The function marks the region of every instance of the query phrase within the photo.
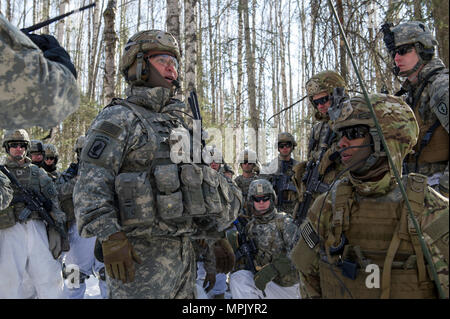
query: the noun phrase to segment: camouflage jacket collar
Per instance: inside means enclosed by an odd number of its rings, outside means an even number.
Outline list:
[[[259,216],[254,215],[253,217],[254,221],[258,224],[266,224],[268,223],[275,218],[277,211],[275,207],[272,211]]]
[[[133,86],[128,88],[127,93],[128,98],[126,99],[130,102],[137,105],[148,109],[155,112],[161,112],[163,107],[170,103],[172,97],[172,93],[170,89],[165,88],[161,87],[150,88],[146,87]]]
[[[31,159],[27,157],[25,157],[25,160],[24,164],[20,164],[20,163],[13,159],[12,159],[8,156],[5,161],[5,166],[8,168],[23,168],[27,167],[31,165]]]
[[[424,65],[422,69],[420,70],[417,79],[416,83],[412,83],[407,79],[403,82],[402,87],[405,91],[413,90],[420,86],[429,73],[439,68],[445,67],[445,66],[441,59],[437,58],[433,58],[431,61]]]
[[[382,196],[390,192],[396,186],[395,179],[394,180],[389,172],[384,175],[384,176],[380,181],[372,182],[362,181],[354,177],[350,174],[348,174],[350,181],[357,193],[363,196],[368,197],[377,197]]]

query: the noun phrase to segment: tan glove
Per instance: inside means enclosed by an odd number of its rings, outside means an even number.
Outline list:
[[[134,281],[135,271],[134,262],[142,263],[141,258],[136,253],[134,249],[123,232],[118,232],[108,237],[109,238],[102,243],[103,257],[105,268],[110,277],[118,280],[122,280],[123,284]]]
[[[216,271],[219,273],[227,273],[231,271],[234,267],[235,263],[235,255],[233,250],[229,242],[225,239],[220,239],[215,242],[213,246],[214,253],[216,261]]]
[[[56,258],[57,260],[61,253],[62,249],[62,240],[61,236],[53,227],[49,227],[47,230],[48,239],[49,245],[49,249],[55,260]]]
[[[205,288],[205,292],[208,293],[214,286],[216,282],[216,273],[206,273],[205,279],[203,284],[203,288]]]

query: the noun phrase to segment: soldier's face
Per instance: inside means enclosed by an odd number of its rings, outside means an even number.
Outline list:
[[[50,157],[45,159],[45,163],[49,166],[53,165],[54,161],[55,163],[55,159],[56,158]]]
[[[168,83],[172,84],[172,81],[177,79],[178,77],[176,66],[173,61],[171,56],[165,55],[159,55],[151,56],[151,52],[149,55],[150,56],[148,60],[156,69],[160,74]]]
[[[15,158],[22,157],[25,155],[26,149],[26,144],[22,143],[10,143],[9,146],[9,154],[13,157]]]
[[[266,195],[262,196],[255,196],[255,199],[257,199],[253,201],[255,210],[256,210],[256,214],[261,213],[261,214],[266,212],[269,209],[270,205],[270,196]]]
[[[31,153],[31,157],[33,162],[41,162],[43,159],[43,155],[40,153]]]
[[[241,167],[244,172],[248,173],[252,172],[254,165],[253,163],[251,163],[245,162],[241,164]]]
[[[220,164],[213,161],[210,165],[211,168],[217,171],[219,170],[220,166]]]
[[[320,113],[325,114],[326,114],[328,110],[331,105],[331,101],[329,98],[326,102],[322,103],[321,103],[320,99],[321,99],[329,95],[327,92],[323,92],[313,96],[313,102],[319,100],[320,102],[317,103],[316,106]]]
[[[410,51],[402,55],[397,52],[394,57],[394,61],[397,67],[399,67],[400,71],[401,72],[408,71],[412,69],[417,63],[419,60],[419,58],[414,47],[410,49]]]
[[[229,178],[232,179],[233,175],[231,172],[224,172],[224,175]]]
[[[291,153],[292,149],[292,144],[290,143],[279,143],[278,145],[278,149],[281,155],[283,156],[287,156]]]

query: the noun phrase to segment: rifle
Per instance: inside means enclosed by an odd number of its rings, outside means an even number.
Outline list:
[[[195,90],[192,90],[188,98],[188,102],[190,106],[193,116],[194,121],[193,122],[193,163],[201,163],[201,148],[206,146],[205,141],[203,137],[204,134],[202,124],[202,119],[198,100],[197,95]],[[200,134],[201,146],[198,142],[198,135],[194,133],[200,130]],[[198,124],[201,126],[197,129]],[[197,156],[200,155],[200,158]]]
[[[244,226],[243,226],[241,222],[238,217],[233,223],[235,225],[239,235],[239,247],[235,253],[236,257],[236,261],[243,257],[245,258],[246,265],[246,269],[250,270],[254,274],[257,272],[253,261],[253,256],[256,252],[256,246],[253,240],[247,238]]]
[[[91,7],[93,7],[97,4],[95,2],[80,8],[58,16],[44,21],[26,28],[21,29],[22,33],[27,33],[32,32],[48,25],[54,22],[62,19],[74,13],[82,11]]]
[[[299,227],[303,221],[306,217],[309,208],[313,200],[313,195],[316,193],[323,193],[329,190],[329,185],[323,182],[323,176],[320,175],[319,170],[319,166],[324,154],[329,147],[335,135],[329,126],[325,139],[325,142],[322,147],[319,157],[316,162],[312,159],[307,163],[306,170],[306,174],[303,176],[302,181],[306,186],[306,190],[303,195],[303,199],[299,206],[295,216],[294,223]]]
[[[18,217],[19,221],[23,221],[34,211],[38,212],[38,214],[44,221],[47,225],[54,228],[62,237],[65,241],[67,238],[67,234],[64,228],[57,224],[55,222],[51,216],[48,212],[51,208],[51,201],[41,194],[36,192],[25,189],[19,182],[14,175],[13,175],[2,165],[0,165],[0,169],[10,180],[19,190],[22,194],[22,196],[27,205],[20,213]]]

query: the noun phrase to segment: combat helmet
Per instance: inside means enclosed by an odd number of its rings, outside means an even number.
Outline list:
[[[268,212],[272,211],[275,206],[275,204],[277,200],[277,196],[273,188],[271,183],[268,180],[264,179],[257,179],[253,181],[252,181],[249,186],[247,197],[248,202],[252,203],[251,207],[254,209],[253,202],[253,196],[259,196],[270,195],[271,199],[271,204],[268,210],[266,211]]]
[[[31,140],[30,144],[29,153],[39,153],[44,154],[44,144],[39,140]]]
[[[397,67],[394,67],[394,73],[406,77],[418,70],[421,65],[425,64],[433,58],[435,50],[434,47],[439,44],[427,26],[423,22],[415,21],[411,21],[402,23],[394,27],[390,24],[386,24],[382,27],[384,34],[384,41],[387,48],[391,55],[394,57],[396,48],[407,44],[414,46],[418,54],[419,60],[417,64],[410,70],[402,72],[401,73]]]
[[[419,130],[417,122],[413,112],[409,106],[399,97],[378,93],[368,95],[369,99],[373,107],[387,145],[393,158],[394,164],[400,173],[403,160],[417,142]],[[358,95],[349,99],[337,106],[333,105],[329,111],[330,117],[332,121],[332,129],[338,133],[344,128],[361,125],[367,127],[373,143],[373,152],[367,159],[364,165],[364,170],[369,170],[377,161],[381,157],[386,156],[381,140],[366,101],[363,95]],[[394,176],[393,171],[391,166],[391,176]]]
[[[313,96],[325,92],[332,96],[334,88],[342,88],[347,91],[347,86],[345,81],[340,74],[334,71],[330,70],[326,70],[316,74],[309,79],[306,83],[306,89],[309,101],[312,106],[316,109],[316,107],[313,102]]]
[[[19,130],[6,130],[4,134],[3,142],[2,144],[6,151],[9,152],[9,148],[7,144],[10,142],[24,142],[27,144],[27,148],[29,148],[31,142],[28,134],[26,130],[22,129],[17,129]]]
[[[156,53],[169,54],[174,56],[179,62],[181,58],[177,40],[170,33],[159,30],[139,31],[130,38],[124,48],[119,67],[122,74],[127,82],[131,84],[145,85],[153,75],[150,74],[151,72],[150,64],[147,59],[144,59],[145,52],[154,51]],[[169,87],[169,83],[165,84],[163,80],[159,86]]]
[[[278,134],[277,142],[277,146],[279,143],[286,142],[291,142],[292,144],[292,151],[297,145],[297,144],[293,135],[287,132],[282,132]]]

